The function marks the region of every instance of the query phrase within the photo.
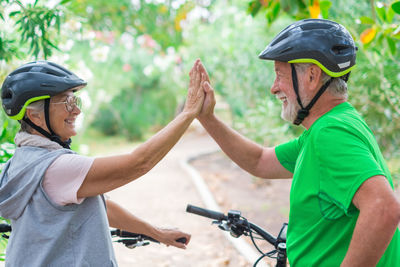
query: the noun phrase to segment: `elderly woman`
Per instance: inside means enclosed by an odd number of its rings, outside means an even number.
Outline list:
[[[0,216],[11,220],[13,229],[6,252],[6,266],[117,266],[110,236],[109,226],[147,235],[165,244],[181,248],[185,248],[190,239],[190,235],[177,230],[160,229],[141,220],[111,201],[104,199],[103,194],[126,184],[140,177],[149,171],[163,158],[179,139],[199,112],[204,100],[204,94],[199,85],[201,78],[193,69],[198,67],[197,60],[190,73],[191,80],[185,106],[182,112],[161,131],[130,153],[111,157],[93,158],[79,155],[69,149],[70,137],[76,135],[75,121],[80,112],[80,99],[73,94],[85,86],[86,82],[59,65],[46,61],[38,61],[23,65],[8,75],[3,84],[1,95],[3,107],[9,117],[21,121],[21,130],[15,137],[17,148],[14,155],[6,164],[0,177]],[[180,238],[186,238],[185,244],[175,241]]]

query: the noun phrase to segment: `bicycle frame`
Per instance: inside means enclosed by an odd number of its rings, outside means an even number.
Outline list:
[[[241,235],[250,236],[253,244],[262,255],[254,264],[253,267],[254,267],[259,263],[261,259],[267,256],[272,258],[272,255],[276,253],[276,267],[286,267],[287,256],[286,251],[286,237],[287,223],[284,223],[277,238],[275,237],[262,228],[253,223],[249,222],[246,218],[242,217],[240,211],[230,210],[226,215],[222,213],[198,207],[188,204],[186,210],[187,212],[191,213],[212,219],[214,219],[213,224],[217,224],[220,229],[225,231],[229,231],[231,235],[236,238],[240,237]],[[265,253],[260,250],[256,244],[253,237],[253,233],[257,233],[260,237],[275,247],[276,250]]]

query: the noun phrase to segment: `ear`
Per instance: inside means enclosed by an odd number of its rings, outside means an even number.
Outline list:
[[[29,119],[30,120],[36,125],[40,127],[43,127],[44,125],[44,114],[43,116],[42,112],[38,112],[31,109],[26,109],[26,115]]]
[[[319,90],[322,76],[322,72],[321,68],[314,64],[308,68],[306,78],[307,79],[306,82],[308,83],[308,87],[309,89],[314,91]]]

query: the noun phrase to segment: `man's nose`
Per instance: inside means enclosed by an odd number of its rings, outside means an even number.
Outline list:
[[[275,80],[270,90],[271,94],[275,95],[276,94],[279,92],[279,89]]]

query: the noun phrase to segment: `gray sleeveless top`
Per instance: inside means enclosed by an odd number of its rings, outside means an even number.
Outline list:
[[[66,149],[59,149],[51,151],[45,148],[30,146],[23,146],[17,148],[13,157],[6,163],[0,176],[0,216],[11,220],[12,231],[6,251],[6,267],[12,267],[27,266],[31,267],[56,266],[117,266],[111,240],[104,198],[100,196],[86,198],[81,204],[74,204],[63,206],[53,203],[45,193],[42,186],[42,179],[46,170],[57,157],[66,153],[75,153]]]

